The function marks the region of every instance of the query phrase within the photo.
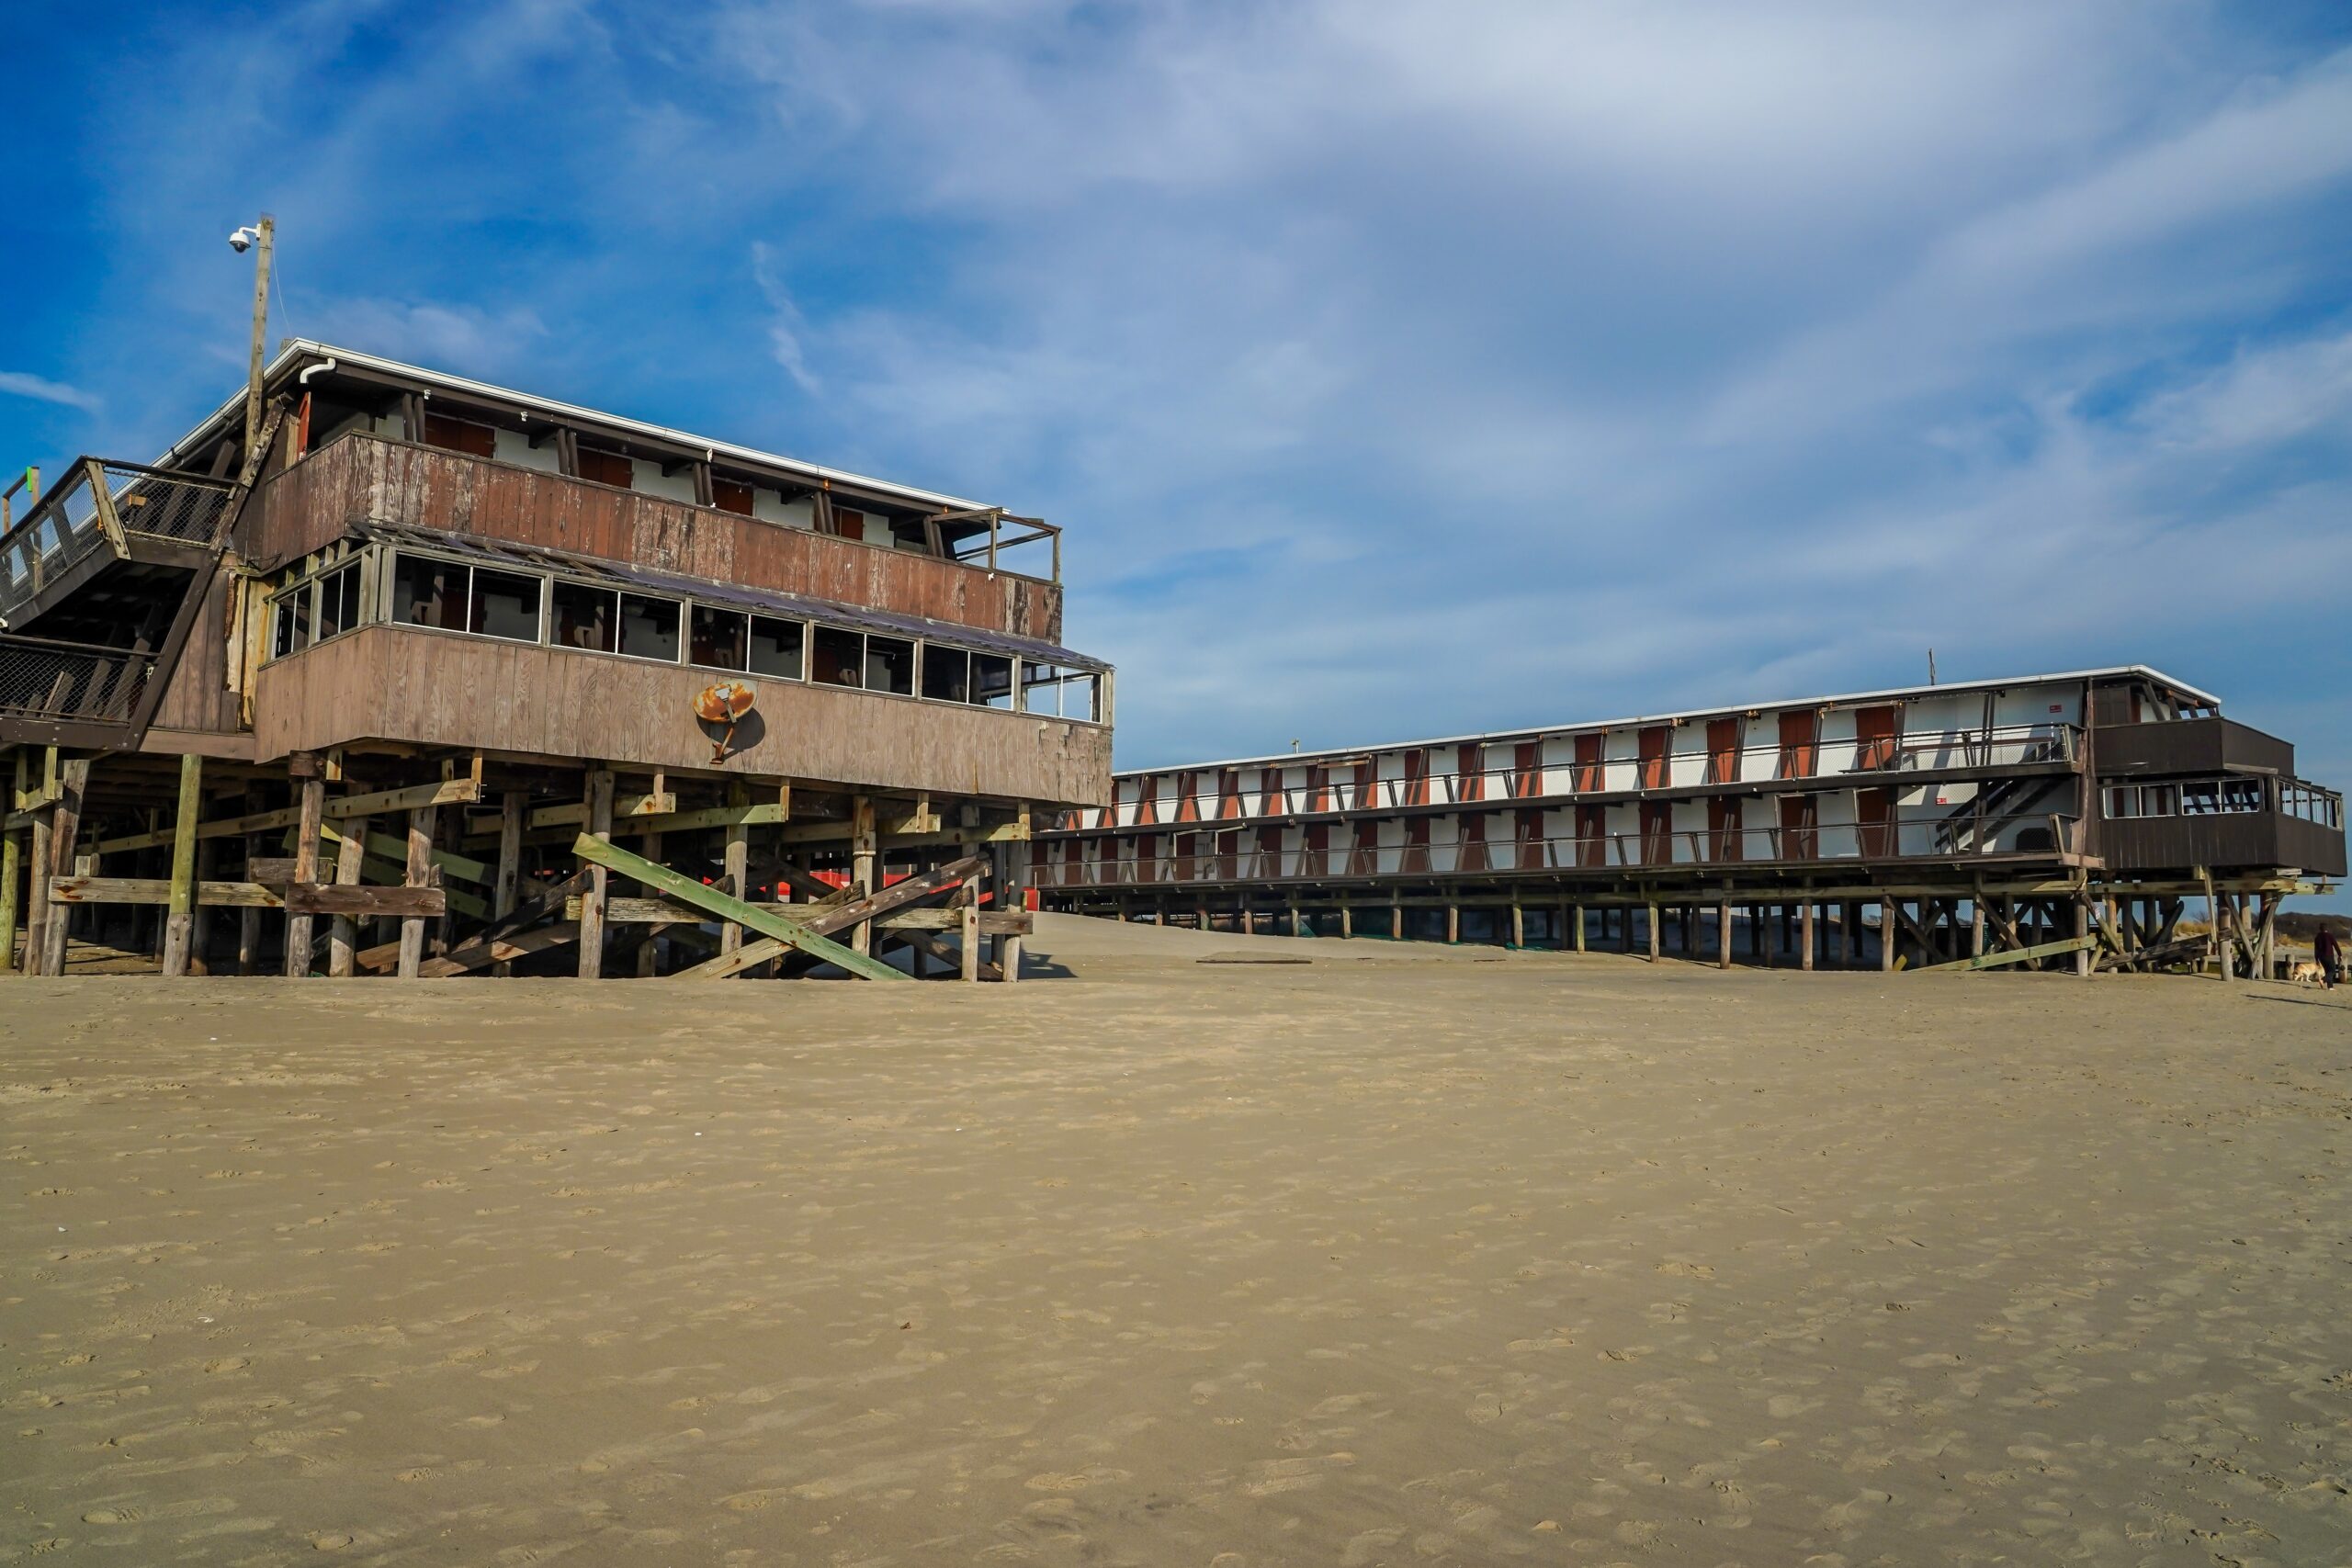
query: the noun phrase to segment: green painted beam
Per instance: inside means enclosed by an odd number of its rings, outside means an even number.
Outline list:
[[[2064,955],[2097,946],[2098,939],[2095,936],[2066,939],[2030,947],[1926,966],[1913,972],[1917,974],[1984,970],[2041,958]]]
[[[579,859],[598,865],[709,912],[721,920],[741,924],[867,979],[902,980],[910,977],[889,965],[828,939],[779,914],[718,891],[697,881],[584,832],[576,839],[572,851]]]

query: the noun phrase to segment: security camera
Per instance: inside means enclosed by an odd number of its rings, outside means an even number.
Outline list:
[[[250,227],[241,227],[232,231],[228,238],[228,243],[235,253],[242,254],[247,250],[255,237],[255,231]]]

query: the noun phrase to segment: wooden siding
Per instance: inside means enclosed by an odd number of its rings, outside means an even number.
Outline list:
[[[263,759],[369,739],[599,759],[635,767],[710,768],[711,742],[692,715],[691,701],[714,677],[707,671],[379,624],[265,667],[256,686],[255,751]],[[771,680],[758,680],[757,723],[737,732],[744,750],[722,763],[723,771],[868,787],[1070,805],[1096,805],[1110,799],[1110,730],[1035,716]]]
[[[533,469],[364,434],[345,434],[266,482],[240,549],[254,562],[272,566],[318,549],[363,519],[461,533],[743,586],[767,589],[1059,642],[1062,598],[1060,586],[1028,577],[849,540]]]
[[[226,614],[233,585],[232,576],[225,570],[217,574],[199,609],[179,660],[173,671],[153,721],[155,728],[171,730],[235,733],[241,731],[239,694],[226,687],[227,631]]]

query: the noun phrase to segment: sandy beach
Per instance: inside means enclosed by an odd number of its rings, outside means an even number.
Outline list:
[[[0,1561],[219,1563],[1270,1564],[2333,1563],[2352,1560],[2352,995],[2176,978],[1732,974],[1627,959],[1159,932],[1046,917],[1022,987],[647,982],[0,981],[0,1105],[5,1105]]]

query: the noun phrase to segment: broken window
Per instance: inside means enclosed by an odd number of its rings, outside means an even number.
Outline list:
[[[915,645],[911,640],[870,635],[866,639],[865,686],[869,690],[909,695],[914,693]]]
[[[540,638],[540,606],[543,581],[539,577],[476,568],[473,571],[467,629],[478,634],[513,640],[537,642]]]
[[[864,636],[858,632],[820,625],[815,632],[812,677],[819,683],[855,687],[862,684],[864,673]]]
[[[1099,712],[1101,673],[1046,663],[1023,660],[1021,667],[1022,712],[1095,722]]]
[[[751,618],[750,672],[789,680],[798,680],[802,677],[806,627],[803,623],[755,615]]]
[[[356,559],[327,575],[320,581],[315,640],[321,642],[359,625],[360,567]]]
[[[968,701],[970,655],[967,650],[946,647],[934,643],[925,643],[922,660],[922,694],[927,699],[960,703]]]
[[[695,665],[731,671],[745,671],[748,666],[749,615],[696,603],[692,606],[689,622],[690,661]]]
[[[464,630],[467,567],[401,551],[396,558],[394,580],[394,619],[403,624],[451,630]]]
[[[311,584],[306,583],[279,595],[274,602],[272,658],[282,658],[309,645],[311,622],[310,608]]]
[[[553,643],[559,647],[606,652],[616,651],[618,618],[616,592],[571,581],[557,581],[553,585],[551,603],[554,615]]]
[[[976,652],[971,655],[971,679],[970,700],[976,705],[1008,710],[1012,705],[1013,660],[1007,656]]]
[[[674,663],[679,660],[681,604],[677,601],[637,594],[622,593],[619,603],[619,651],[622,655]]]

